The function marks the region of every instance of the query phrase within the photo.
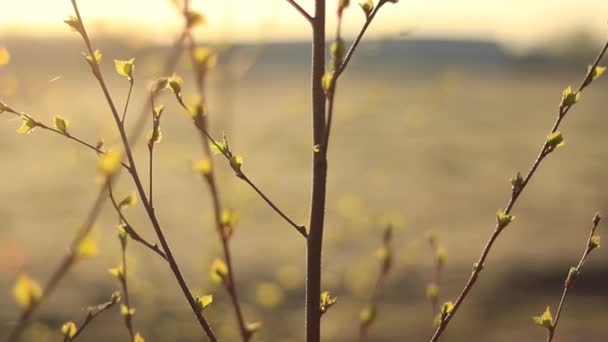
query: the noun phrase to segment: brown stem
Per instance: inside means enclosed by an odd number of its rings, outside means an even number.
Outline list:
[[[306,290],[306,342],[319,342],[321,334],[320,324],[321,316],[320,303],[321,285],[322,248],[325,210],[327,170],[327,156],[318,149],[324,142],[326,105],[324,91],[322,85],[322,80],[325,70],[325,35],[326,5],[325,0],[315,0],[315,15],[313,23],[312,60],[312,101],[313,147],[313,170],[309,233],[307,241],[307,267]]]
[[[430,341],[433,342],[438,341],[443,332],[476,282],[479,274],[483,268],[486,259],[495,241],[503,230],[497,224],[494,229],[481,254],[467,282],[455,302],[452,310],[439,325],[436,330]],[[505,214],[509,215],[518,199],[542,162],[545,158],[552,150],[548,148],[547,142],[545,142],[542,147],[536,159],[524,179],[522,184],[518,189],[514,189],[505,209]],[[592,72],[599,63],[608,49],[608,42],[606,42],[583,80],[578,88],[579,93],[589,84],[592,77]],[[562,121],[573,106],[564,106],[560,105],[556,121],[554,123],[550,132],[553,133],[557,131]]]
[[[217,234],[219,236],[226,265],[227,265],[229,281],[224,284],[234,309],[241,338],[245,342],[249,341],[251,334],[246,325],[238,297],[238,293],[236,287],[236,283],[229,242],[229,237],[225,234],[223,225],[221,221],[221,210],[222,212],[220,197],[214,172],[212,163],[210,173],[204,176],[209,188]],[[204,83],[206,74],[206,70],[201,69],[204,67],[198,65],[195,56],[196,43],[191,35],[189,41],[190,56],[193,68],[195,74],[198,93],[201,101],[204,102],[206,97]],[[212,155],[209,143],[209,137],[207,129],[208,125],[207,116],[202,119],[202,127],[198,130],[200,134],[203,149],[206,156],[210,160]]]
[[[76,333],[70,338],[66,337],[65,341],[74,341],[97,316],[106,311],[112,307],[117,303],[117,299],[113,296],[111,300],[107,302],[88,309],[88,312],[85,319],[81,325],[77,327]]]
[[[127,113],[131,97],[133,88],[134,86],[134,80],[131,76],[129,79],[129,83],[130,82],[128,93],[123,111],[122,118],[121,116],[121,121],[124,125],[124,123]]]
[[[167,258],[163,251],[159,247],[156,243],[152,244],[138,234],[135,230],[130,224],[124,215],[113,193],[112,187],[109,187],[109,196],[114,208],[119,216],[122,223],[124,223],[125,227],[130,238],[142,244],[166,260]]]
[[[598,213],[593,218],[593,223],[582,255],[578,263],[572,276],[569,271],[569,273],[566,280],[564,284],[564,288],[562,294],[555,316],[552,328],[548,330],[548,336],[546,342],[552,342],[560,316],[569,290],[572,286],[575,279],[579,274],[589,254],[595,247],[592,247],[592,239],[599,224],[601,219]]]
[[[130,167],[130,173],[134,182],[147,214],[157,235],[172,271],[185,297],[201,326],[209,338],[213,341],[217,340],[215,334],[196,303],[195,299],[192,295],[168,244],[154,211],[149,202],[138,173],[134,159],[131,150],[131,146],[120,118],[98,65],[95,63],[91,63],[92,68],[105,97],[120,134],[123,145]],[[82,26],[82,34],[88,53],[92,56],[94,52],[89,38],[84,27],[83,21],[77,6],[76,0],[71,0],[77,17]]]

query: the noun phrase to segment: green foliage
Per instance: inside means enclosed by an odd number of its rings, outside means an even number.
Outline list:
[[[570,106],[571,106],[579,102],[580,98],[580,92],[573,91],[570,85],[563,91],[562,99],[562,103],[561,101],[563,107]]]
[[[330,292],[329,291],[325,291],[321,293],[320,305],[321,313],[326,313],[328,309],[334,305],[337,301],[337,297],[332,297]]]
[[[68,129],[70,122],[67,120],[58,115],[54,115],[54,127],[61,132],[66,135],[69,135],[68,130]]]
[[[372,324],[375,320],[377,316],[377,311],[375,307],[366,307],[360,311],[360,323],[364,326],[368,326]]]
[[[565,145],[565,141],[561,133],[562,132],[557,131],[551,133],[547,135],[547,138],[546,142],[549,149],[552,150],[558,147],[564,146]]]
[[[202,296],[196,296],[195,299],[197,305],[200,311],[202,311],[212,304],[213,300],[213,295],[204,295]]]
[[[599,235],[596,235],[591,237],[588,248],[591,250],[595,249],[600,247],[600,244],[601,240]]]
[[[24,311],[28,310],[41,299],[43,294],[40,286],[35,280],[24,274],[18,277],[14,285],[13,290],[13,296],[20,308]]]
[[[368,17],[371,15],[371,14],[375,6],[373,0],[367,0],[360,2],[359,5],[363,11],[367,18]]]
[[[125,77],[130,81],[134,80],[133,79],[134,63],[135,59],[131,58],[130,60],[114,60],[116,72],[120,75]]]
[[[212,263],[210,269],[210,275],[213,281],[217,283],[226,283],[229,279],[229,273],[228,267],[225,262],[219,259],[215,259]]]
[[[22,124],[17,130],[18,135],[19,134],[29,134],[39,125],[37,121],[35,120],[30,116],[26,114],[21,114]]]
[[[553,317],[549,306],[547,306],[546,310],[539,316],[532,317],[532,318],[535,323],[536,324],[549,330],[552,330],[554,326],[553,325]]]
[[[98,253],[98,248],[97,241],[90,235],[92,234],[87,234],[80,240],[76,248],[75,255],[78,259],[83,259],[95,257]]]
[[[75,323],[71,321],[69,321],[62,325],[61,330],[65,340],[69,341],[76,335],[77,331],[77,327]]]
[[[514,215],[506,214],[504,211],[500,210],[496,214],[498,226],[499,229],[502,229],[509,225],[515,218],[515,216]]]

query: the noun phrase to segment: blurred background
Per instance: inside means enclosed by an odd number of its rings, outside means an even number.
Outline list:
[[[390,221],[394,226],[394,264],[381,297],[379,316],[370,330],[370,341],[427,341],[432,333],[433,314],[425,293],[427,284],[434,280],[434,253],[427,240],[433,230],[448,255],[441,281],[440,301],[455,300],[494,225],[496,211],[508,201],[511,176],[528,170],[554,119],[564,87],[577,86],[607,36],[608,2],[597,0],[565,1],[404,1],[385,7],[379,14],[339,85],[330,156],[323,287],[338,297],[338,303],[323,318],[324,341],[354,341],[358,333],[359,311],[367,305],[379,267],[375,252],[381,243],[382,230]],[[601,79],[587,89],[562,126],[567,145],[546,160],[516,207],[517,219],[498,240],[477,285],[443,337],[447,341],[543,340],[545,332],[530,320],[548,305],[556,309],[567,270],[579,260],[594,212],[608,213],[607,82]],[[197,39],[220,53],[208,83],[210,119],[214,136],[227,131],[233,149],[245,157],[245,172],[296,221],[306,224],[309,209],[311,129],[309,87],[309,32],[307,24],[285,1],[198,1],[192,5],[207,15],[207,24],[196,31]],[[19,315],[11,293],[15,277],[23,271],[43,283],[57,266],[96,195],[96,155],[60,137],[40,130],[28,135],[15,134],[21,120],[0,113],[0,338],[7,333]],[[49,124],[56,113],[71,121],[71,134],[92,143],[103,137],[108,147],[120,144],[101,92],[80,54],[83,42],[61,22],[72,13],[70,1],[21,0],[0,2],[0,46],[11,54],[0,68],[0,100]],[[264,327],[255,337],[256,341],[303,341],[305,249],[302,239],[260,200],[221,160],[217,162],[222,202],[240,215],[232,242],[234,269],[247,321],[263,321]],[[199,138],[171,95],[157,101],[168,106],[163,121],[163,142],[155,149],[155,207],[191,288],[198,293],[214,293],[216,302],[205,312],[223,341],[239,341],[229,298],[209,277],[209,264],[222,253],[214,227],[207,188],[190,166],[202,156]],[[179,12],[169,0],[81,0],[81,11],[95,44],[103,53],[102,67],[116,103],[123,105],[129,83],[115,73],[112,59],[136,58],[136,88],[127,124],[132,123],[141,108],[148,84],[160,75],[163,62],[182,25]],[[120,252],[113,211],[106,208],[94,231],[101,248],[97,258],[79,263],[35,316],[24,341],[58,341],[61,337],[59,327],[67,320],[81,321],[88,306],[104,302],[120,285],[106,270],[119,264]],[[135,327],[149,341],[200,341],[200,330],[163,260],[132,242],[128,251],[129,275]],[[592,254],[568,300],[555,341],[607,341],[608,261],[605,249]],[[128,338],[117,308],[99,317],[81,337],[85,342]],[[138,232],[154,241],[154,234],[140,205],[126,212]],[[345,34],[350,40],[362,25],[363,15],[354,2],[345,17]],[[179,64],[187,100],[196,94],[187,57]],[[125,175],[116,188],[120,197],[135,190]],[[147,148],[140,143],[135,150],[141,169],[147,162]],[[330,9],[328,23],[331,33],[336,22]],[[303,7],[312,9],[313,0],[301,0]],[[605,238],[605,223],[598,231]]]

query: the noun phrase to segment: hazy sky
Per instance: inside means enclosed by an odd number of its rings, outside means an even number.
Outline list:
[[[388,4],[379,15],[373,25],[370,36],[397,36],[401,32],[413,31],[413,37],[442,36],[446,37],[496,39],[515,47],[525,47],[547,38],[554,39],[580,29],[592,31],[600,38],[608,37],[608,0],[402,0],[396,5]],[[213,40],[221,39],[240,40],[307,38],[308,26],[284,0],[193,0],[194,7],[208,14],[209,25],[199,33]],[[129,36],[144,37],[154,40],[169,40],[180,28],[179,16],[169,0],[79,0],[82,14],[90,27],[96,32],[104,31],[116,34],[127,31]],[[62,20],[72,13],[70,0],[0,0],[0,41],[3,34],[15,33],[26,34],[70,34]],[[351,1],[354,5],[349,9],[345,24],[346,34],[353,34],[361,24],[363,16],[355,1]],[[311,9],[314,0],[298,0],[305,7]],[[337,0],[328,0],[328,8],[333,9]],[[330,25],[334,22],[331,14]]]

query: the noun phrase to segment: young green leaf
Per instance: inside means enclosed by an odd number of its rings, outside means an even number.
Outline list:
[[[194,163],[193,166],[193,171],[194,171],[203,175],[206,176],[210,175],[212,171],[212,164],[210,159],[205,158]]]
[[[98,161],[98,165],[100,172],[106,176],[111,176],[117,172],[121,166],[122,156],[120,152],[114,150],[110,150],[100,157]]]
[[[600,247],[600,242],[601,240],[599,235],[596,235],[591,237],[588,248],[590,249],[588,250],[593,250]]]
[[[54,127],[61,132],[66,135],[69,135],[68,130],[67,130],[69,126],[70,122],[67,120],[58,115],[54,115]]]
[[[441,320],[443,320],[453,311],[454,307],[454,303],[451,301],[446,301],[441,307],[440,314]]]
[[[9,52],[6,48],[2,47],[0,47],[0,66],[2,66],[7,65],[10,61],[11,56]]]
[[[63,21],[70,27],[70,29],[74,32],[76,32],[81,34],[82,35],[84,31],[83,28],[82,24],[78,19],[78,18],[74,16],[71,16],[67,19]]]
[[[210,49],[206,47],[197,47],[193,53],[194,59],[199,68],[206,69],[210,69],[214,67],[217,63],[217,55]]]
[[[98,253],[98,246],[96,240],[90,235],[92,234],[88,234],[82,238],[78,244],[74,255],[78,258],[83,259],[95,257]]]
[[[438,296],[439,296],[440,290],[439,286],[435,283],[431,283],[427,285],[426,292],[426,296],[430,301],[434,301],[437,300]]]
[[[17,130],[18,135],[19,134],[29,134],[38,126],[38,122],[33,119],[33,118],[26,114],[21,114],[22,124]]]
[[[161,119],[160,118],[165,109],[165,106],[163,105],[162,105],[155,107],[153,110],[154,117],[157,119]]]
[[[561,133],[562,132],[556,131],[547,135],[547,145],[551,150],[565,145],[565,141]]]
[[[606,71],[606,67],[602,66],[597,66],[592,70],[591,70],[592,66],[589,66],[588,69],[591,73],[591,80],[594,80],[600,77]]]
[[[127,207],[132,206],[137,204],[138,200],[137,194],[134,192],[132,192],[132,193],[128,195],[119,202],[119,208]]]
[[[93,54],[94,55],[86,55],[85,57],[88,62],[92,65],[93,63],[96,64],[100,64],[100,63],[102,59],[102,54],[99,50],[95,50]]]
[[[239,155],[235,155],[230,158],[230,165],[234,172],[238,174],[241,174],[241,169],[244,161],[243,157]]]
[[[322,78],[322,86],[325,93],[325,94],[329,94],[331,91],[332,83],[333,73],[328,71],[328,72],[325,73]]]
[[[160,127],[155,128],[157,129],[152,129],[147,135],[147,140],[149,144],[154,144],[159,143],[163,140],[162,139],[163,136]]]
[[[65,339],[65,340],[69,341],[70,340],[76,335],[77,331],[77,327],[75,323],[71,321],[69,321],[62,325],[61,330],[62,333]]]
[[[549,330],[553,329],[553,317],[549,306],[547,306],[546,310],[539,316],[532,317],[533,320],[536,324]]]
[[[175,74],[173,74],[173,76],[168,79],[167,87],[173,92],[180,103],[182,103],[182,92],[183,80],[179,75]]]
[[[360,1],[359,5],[363,11],[367,18],[368,17],[371,15],[371,14],[374,8],[374,4],[373,0],[366,0],[361,2]]]
[[[216,259],[212,262],[210,270],[210,275],[213,281],[217,283],[225,283],[228,279],[228,267],[225,262],[219,259]]]
[[[42,290],[38,283],[26,275],[20,275],[14,285],[13,290],[13,295],[16,301],[20,308],[24,311],[29,310],[29,308],[40,300],[42,296]]]
[[[210,305],[212,304],[213,300],[213,295],[204,295],[202,296],[196,296],[195,299],[197,305],[200,311],[204,310],[205,309]]]
[[[115,67],[118,74],[125,77],[129,80],[131,81],[133,80],[134,62],[134,58],[129,59],[131,60],[114,60],[115,64]]]
[[[130,308],[124,304],[121,304],[121,308],[120,309],[121,315],[126,316],[132,316],[134,315],[136,310],[134,308]]]
[[[497,217],[498,228],[501,229],[505,228],[510,223],[516,218],[514,217],[516,216],[507,214],[501,210],[500,209],[497,213],[496,217]]]
[[[145,340],[139,332],[137,333],[136,333],[133,339],[133,342],[145,342]]]
[[[121,281],[123,281],[125,278],[124,269],[122,265],[116,266],[118,267],[108,269],[108,272],[115,277]]]
[[[367,307],[363,309],[362,309],[360,313],[360,321],[362,325],[367,326],[371,325],[375,319],[377,315],[377,311],[375,307]]]
[[[570,85],[563,91],[562,100],[562,106],[571,106],[579,102],[580,98],[580,92],[573,91]]]
[[[336,297],[332,297],[330,292],[329,291],[325,291],[321,293],[320,304],[320,309],[322,314],[328,312],[326,311],[336,303],[337,299]]]

